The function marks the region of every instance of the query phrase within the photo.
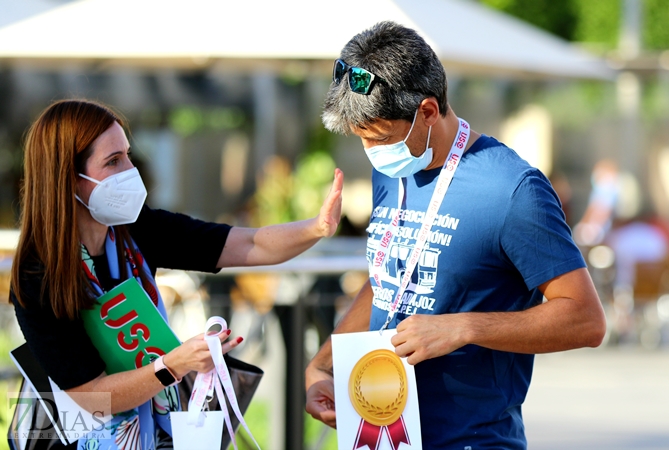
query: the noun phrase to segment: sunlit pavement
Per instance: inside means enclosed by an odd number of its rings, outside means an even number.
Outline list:
[[[669,449],[669,349],[652,351],[639,348],[609,348],[600,349],[586,349],[546,355],[537,355],[532,383],[524,407],[524,416],[529,450],[588,449],[606,450]]]

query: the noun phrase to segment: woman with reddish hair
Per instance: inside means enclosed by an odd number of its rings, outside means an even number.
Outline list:
[[[165,309],[154,279],[156,268],[192,270],[214,273],[224,267],[278,264],[298,255],[324,237],[330,237],[335,233],[340,217],[343,174],[337,168],[332,188],[317,217],[307,220],[252,229],[200,221],[184,215],[145,206],[146,190],[132,161],[123,119],[108,106],[87,100],[63,100],[50,105],[30,127],[25,144],[24,175],[21,196],[20,238],[12,270],[10,297],[29,348],[48,376],[66,392],[111,393],[112,438],[98,443],[79,442],[78,448],[150,449],[171,447],[170,410],[178,409],[174,384],[191,371],[205,372],[213,369],[212,359],[202,335],[193,337],[157,360],[138,369],[112,374],[105,373],[106,366],[85,330],[80,312],[93,306],[97,298],[129,278],[136,278],[165,318]],[[240,338],[223,343],[223,352],[229,351],[241,342]],[[227,341],[230,332],[221,334],[221,341]],[[93,412],[96,404],[81,405]]]

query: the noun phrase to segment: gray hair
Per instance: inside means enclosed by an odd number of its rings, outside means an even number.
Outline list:
[[[441,115],[445,116],[448,110],[447,97],[447,84],[445,71],[435,52],[416,31],[390,21],[383,21],[354,36],[342,49],[340,58],[349,65],[364,68],[378,77],[368,95],[363,95],[350,91],[347,74],[338,85],[332,83],[326,96],[322,117],[323,123],[328,130],[341,134],[349,134],[352,128],[359,128],[372,123],[378,119],[396,120],[401,119],[412,121],[421,101],[432,96],[437,100]]]

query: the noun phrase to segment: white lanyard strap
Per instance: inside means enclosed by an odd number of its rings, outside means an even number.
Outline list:
[[[224,415],[224,419],[234,447],[237,450],[236,440],[234,434],[225,399],[226,395],[231,407],[237,418],[259,450],[260,448],[247,425],[239,408],[230,375],[222,353],[222,348],[219,335],[227,330],[227,323],[223,318],[215,316],[208,319],[205,328],[205,340],[208,346],[214,363],[215,369],[207,373],[198,373],[194,385],[189,404],[187,423],[197,425],[200,421],[200,414],[208,393],[215,388]],[[221,326],[221,330],[213,333],[208,330],[217,325]]]
[[[218,377],[214,377],[214,387],[219,400],[220,407],[224,414],[224,421],[227,429],[230,436],[235,450],[237,450],[236,440],[229,414],[225,398],[224,390]],[[249,434],[255,442],[252,435],[249,432]]]
[[[429,235],[430,230],[438,213],[439,209],[449,187],[469,140],[470,130],[468,123],[464,119],[459,119],[459,127],[450,151],[441,171],[419,231],[416,242],[407,261],[404,274],[401,279],[397,293],[389,309],[387,319],[381,330],[385,329],[393,319],[405,290],[408,285]],[[379,241],[372,262],[370,269],[373,278],[378,287],[382,288],[380,275],[390,252],[391,245],[397,232],[402,207],[405,194],[403,180],[399,178],[398,195],[398,208],[386,230]]]

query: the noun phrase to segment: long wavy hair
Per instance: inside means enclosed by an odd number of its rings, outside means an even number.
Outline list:
[[[82,253],[78,227],[76,198],[77,174],[84,171],[87,160],[92,153],[92,143],[116,122],[124,126],[122,117],[106,105],[88,100],[61,100],[52,104],[44,110],[28,130],[24,147],[24,173],[21,189],[20,237],[12,268],[11,282],[13,291],[19,303],[25,307],[27,303],[20,289],[22,272],[30,270],[42,272],[43,280],[40,298],[41,303],[49,302],[56,317],[75,319],[79,311],[93,306],[95,295],[82,269]],[[131,243],[127,227],[115,227],[117,236],[116,243],[120,262],[125,260],[125,243]],[[120,264],[121,276],[125,279],[128,275],[125,264]],[[137,262],[134,246],[128,245]],[[31,262],[39,262],[37,270]]]

